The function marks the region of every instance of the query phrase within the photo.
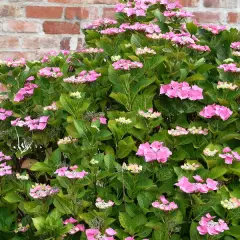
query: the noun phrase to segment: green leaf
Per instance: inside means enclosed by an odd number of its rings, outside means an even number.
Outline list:
[[[10,192],[6,194],[4,198],[7,202],[12,203],[22,202],[23,200],[23,198],[15,191],[11,192]]]
[[[73,208],[72,202],[65,198],[62,198],[58,196],[57,195],[54,199],[53,203],[57,210],[62,213],[65,214],[73,214],[72,210],[70,209]]]
[[[37,231],[41,231],[42,229],[43,227],[44,229],[45,222],[45,218],[43,217],[35,217],[37,218],[32,218],[32,219],[34,226],[37,230]]]
[[[131,40],[130,40],[132,45],[134,45],[139,48],[143,47],[142,46],[142,42],[141,44],[142,40],[137,34],[132,34]]]
[[[32,166],[30,169],[31,171],[35,171],[44,172],[51,174],[55,169],[53,169],[45,163],[43,162],[38,162],[33,165]]]
[[[210,171],[209,177],[213,179],[216,179],[224,175],[227,171],[227,169],[222,166],[217,166],[212,169]]]
[[[198,223],[194,222],[192,222],[190,228],[190,239],[193,240],[200,240],[200,238],[199,234],[197,230]]]
[[[186,78],[186,81],[189,82],[196,81],[205,80],[205,77],[201,74],[194,74],[196,75],[192,75],[191,77]]]
[[[124,138],[123,140],[119,141],[117,149],[117,157],[121,159],[124,158],[130,154],[132,150],[136,149],[135,142],[132,138],[131,136]]]
[[[116,93],[112,92],[110,95],[110,97],[114,99],[116,101],[124,106],[125,106],[126,109],[129,109],[129,101],[127,95],[122,93]]]
[[[196,34],[198,30],[197,24],[196,26],[193,22],[188,22],[190,23],[186,23],[187,30],[192,34]]]
[[[106,154],[104,157],[104,163],[107,170],[107,171],[111,171],[110,172],[114,170],[115,164],[115,159],[114,155],[110,154]]]

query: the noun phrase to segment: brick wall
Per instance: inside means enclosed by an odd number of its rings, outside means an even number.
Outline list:
[[[83,35],[81,31],[81,27],[88,22],[94,19],[104,17],[113,17],[113,6],[119,0],[0,0],[0,60],[9,57],[16,57],[23,56],[29,59],[36,59],[37,57],[50,50],[67,49],[75,49],[82,45],[83,39]],[[240,17],[240,0],[179,0],[188,10],[194,12],[197,20],[201,22],[222,24],[226,24],[235,27],[239,27]]]

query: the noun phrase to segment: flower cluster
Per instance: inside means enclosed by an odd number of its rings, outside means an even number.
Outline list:
[[[117,21],[112,19],[104,18],[105,19],[100,19],[96,20],[90,24],[84,27],[84,29],[94,30],[102,27],[108,27],[108,26],[117,24]]]
[[[229,210],[231,209],[235,209],[239,207],[240,207],[240,199],[234,198],[229,198],[231,199],[226,199],[222,201],[221,200],[221,205],[225,208]]]
[[[22,223],[18,223],[18,228],[14,230],[15,233],[22,232],[23,233],[27,231],[30,227],[30,225],[28,224],[25,226],[22,225]]]
[[[92,120],[92,122],[94,122],[98,120],[99,120],[101,124],[106,125],[107,123],[107,119],[105,117],[101,116],[99,117],[94,117]]]
[[[177,126],[176,129],[174,129],[168,130],[168,134],[173,136],[177,136],[188,135],[189,133],[190,132],[186,129],[179,126]]]
[[[24,174],[21,175],[20,173],[16,173],[16,178],[20,180],[23,180],[24,181],[29,179],[29,175],[28,174],[22,175]]]
[[[44,55],[41,61],[42,63],[49,62],[50,58],[49,60],[49,56],[50,56],[54,57],[59,55],[61,53],[65,56],[69,54],[71,52],[68,50],[61,50],[60,53],[54,50],[53,50],[51,51],[50,51],[46,54]],[[60,55],[59,57],[61,58]]]
[[[195,85],[191,86],[186,82],[183,82],[179,83],[175,81],[171,81],[171,83],[170,84],[162,85],[160,88],[160,94],[164,94],[168,96],[169,98],[173,98],[188,99],[193,101],[203,99],[203,93],[202,95],[203,89]]]
[[[100,53],[104,52],[104,49],[100,48],[80,48],[82,49],[78,49],[77,52],[80,53],[91,53],[89,54],[94,53]]]
[[[205,118],[212,118],[214,116],[218,116],[223,120],[225,121],[226,120],[231,116],[233,112],[228,108],[224,106],[213,104],[211,105],[206,106],[201,110],[203,111],[200,111],[199,115]]]
[[[127,119],[124,117],[120,117],[114,120],[117,121],[115,122],[122,124],[131,124],[132,122],[132,120],[131,119]]]
[[[136,155],[140,156],[144,156],[146,162],[151,162],[156,160],[157,161],[163,163],[167,162],[168,158],[172,155],[172,153],[168,148],[163,145],[163,142],[154,141],[152,144],[147,143],[141,144],[140,145],[136,154]]]
[[[179,11],[166,11],[163,13],[165,17],[170,17],[170,18],[174,17],[181,18],[193,17],[194,16],[191,12],[183,11],[185,10],[181,10]]]
[[[234,56],[240,57],[240,51],[233,51],[232,54]]]
[[[145,118],[149,119],[153,119],[157,118],[161,116],[161,113],[159,112],[154,112],[152,108],[150,110],[149,108],[147,112],[145,112],[141,110],[137,113],[140,113],[138,114],[144,117]]]
[[[35,77],[33,76],[31,76],[27,78],[26,81],[29,82],[36,80],[35,79]]]
[[[27,82],[24,86],[24,87],[19,90],[16,94],[14,98],[15,103],[16,102],[19,102],[23,100],[25,99],[23,98],[33,95],[34,89],[39,87],[38,86],[38,85]]]
[[[121,56],[119,55],[113,55],[115,56],[111,56],[111,61],[115,62],[120,60],[121,58]]]
[[[130,70],[132,68],[142,68],[143,66],[144,65],[140,62],[133,62],[129,60],[122,59],[120,60],[115,62],[111,65],[113,66],[115,70]]]
[[[53,102],[51,105],[47,106],[46,106],[42,109],[45,111],[54,111],[58,110],[58,108],[56,104],[56,102]]]
[[[100,33],[104,35],[113,35],[125,32],[125,30],[124,29],[114,28],[106,28],[108,29],[101,30]]]
[[[55,187],[51,187],[50,185],[42,184],[36,184],[31,187],[29,195],[33,198],[36,199],[42,199],[48,196],[51,196],[57,194],[59,192],[59,188]]]
[[[189,133],[190,133],[194,135],[207,135],[208,133],[208,129],[207,128],[203,129],[202,127],[198,127],[192,126],[194,127],[188,128]]]
[[[12,116],[13,112],[11,110],[7,110],[2,108],[0,108],[0,120],[4,120],[3,121],[7,119],[8,117]]]
[[[208,192],[213,190],[217,190],[218,188],[217,189],[218,182],[213,180],[209,178],[208,177],[205,184],[204,181],[199,175],[197,175],[192,177],[198,182],[196,183],[191,183],[187,177],[182,177],[175,185],[179,187],[183,192],[188,193],[192,193],[196,192],[203,193],[208,193]]]
[[[148,24],[136,22],[137,23],[132,24],[128,23],[124,23],[120,25],[119,29],[126,31],[126,30],[137,31],[144,32],[148,34],[153,34],[160,33],[161,31],[161,30],[157,24],[150,23]]]
[[[69,83],[79,84],[89,82],[93,82],[97,80],[97,78],[101,76],[101,74],[96,72],[93,70],[88,72],[84,70],[85,71],[80,72],[77,77],[73,76],[68,78],[66,78],[62,81]]]
[[[32,117],[28,116],[23,119],[26,121],[24,121],[19,118],[15,119],[16,120],[11,121],[11,125],[13,126],[24,127],[24,126],[28,127],[30,131],[35,130],[44,130],[46,128],[49,116],[42,116],[39,118],[35,119],[31,119],[31,118]]]
[[[223,69],[225,73],[226,72],[236,72],[236,73],[240,72],[240,68],[237,67],[236,63],[230,63],[228,64],[223,64],[218,67],[218,69]]]
[[[182,32],[184,33],[177,33],[177,34],[173,32],[166,32],[168,33],[160,34],[153,33],[145,35],[149,38],[154,39],[162,39],[169,40],[174,44],[180,45],[183,46],[189,46],[196,43],[194,42],[199,40],[193,36],[192,36],[188,33]]]
[[[114,204],[114,202],[110,200],[107,202],[106,203],[103,199],[102,200],[99,196],[96,200],[95,206],[100,209],[106,209],[112,207]]]
[[[207,212],[206,216],[203,216],[200,221],[198,226],[197,229],[200,235],[207,235],[205,234],[213,235],[217,235],[225,231],[225,230],[229,230],[228,226],[227,225],[224,221],[225,220],[219,219],[218,222],[213,221],[213,220],[215,217],[216,216],[212,216],[208,213]]]
[[[136,55],[140,55],[149,54],[155,55],[156,53],[156,51],[150,48],[146,47],[142,48],[137,48],[136,51]]]
[[[142,170],[142,166],[137,164],[130,164],[128,165],[124,162],[122,166],[122,169],[128,171],[132,173],[140,173]]]
[[[214,34],[215,35],[216,35],[225,30],[226,30],[226,26],[219,26],[213,25],[209,25],[203,24],[205,25],[201,25],[202,28]]]
[[[231,150],[231,148],[227,147],[225,147],[222,151],[221,155],[220,153],[219,156],[220,158],[224,159],[225,163],[228,164],[232,164],[234,160],[236,161],[240,161],[240,155],[236,152]]]
[[[106,229],[104,234],[100,234],[102,233],[98,230],[100,229],[87,229],[86,232],[87,240],[114,240],[114,235],[118,234],[117,233],[114,229],[110,228]]]
[[[185,164],[181,166],[182,169],[188,171],[196,171],[200,166],[200,164],[196,163],[191,163],[193,164],[187,163],[183,163]]]
[[[178,208],[178,205],[174,202],[170,202],[164,197],[166,196],[160,196],[159,199],[159,201],[156,201],[152,203],[152,206],[155,208],[157,208],[163,211],[167,211],[166,212],[174,210]]]
[[[60,69],[59,67],[47,67],[40,69],[38,73],[39,75],[39,76],[47,78],[55,78],[62,77],[63,75],[63,74]]]
[[[79,168],[78,167],[76,164],[75,166],[67,167],[63,167],[56,170],[55,173],[56,174],[61,177],[66,177],[70,179],[81,179],[85,177],[85,176],[89,173],[84,171],[84,170],[80,172],[78,172],[75,170]]]
[[[240,50],[240,42],[232,42],[230,46],[232,49],[236,50]]]
[[[82,96],[81,92],[77,92],[79,91],[75,92],[71,92],[70,94],[70,97],[76,98],[77,99],[81,99],[82,97]]]
[[[11,160],[12,158],[11,157],[4,154],[4,153],[0,151],[0,162],[5,161]]]
[[[205,156],[207,156],[212,157],[216,155],[218,151],[217,149],[212,150],[208,148],[205,148],[203,152]]]
[[[83,232],[85,231],[85,226],[82,224],[77,224],[71,228],[68,233],[71,235],[73,235],[78,232],[80,231]],[[70,223],[71,224],[77,223],[77,220],[71,217],[70,218],[65,220],[64,222],[63,220],[63,224],[66,225]]]
[[[12,167],[7,165],[5,161],[4,163],[0,164],[0,176],[11,175],[12,173]]]
[[[217,85],[217,89],[228,89],[233,91],[237,89],[238,87],[238,86],[232,83],[224,82],[219,81]]]
[[[191,44],[187,46],[188,48],[201,52],[209,52],[212,50],[207,46],[206,46],[195,44]]]
[[[64,139],[59,139],[57,143],[59,145],[60,145],[63,144],[61,145],[70,144],[78,141],[78,139],[70,137],[72,136],[67,136],[67,137],[62,138]]]
[[[23,58],[19,58],[21,59],[14,59],[16,60],[10,59],[6,59],[8,60],[3,61],[3,64],[7,65],[9,67],[24,67],[26,64],[26,60]]]

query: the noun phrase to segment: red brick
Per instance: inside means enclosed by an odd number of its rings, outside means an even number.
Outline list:
[[[35,6],[26,6],[26,17],[31,18],[48,18],[52,19],[61,18],[63,10],[63,7],[53,7]]]
[[[48,0],[48,2],[60,3],[73,4],[106,4],[113,5],[119,3],[119,0]]]
[[[59,40],[57,38],[53,37],[47,37],[43,36],[45,37],[26,37],[22,38],[22,48],[25,49],[44,49],[55,48],[59,48]]]
[[[5,22],[3,22],[3,31],[8,32],[13,32],[34,33],[39,32],[41,29],[41,24],[39,23],[30,22],[14,20],[9,20]]]
[[[237,8],[237,0],[204,0],[204,6],[206,7],[221,8]]]
[[[194,16],[193,18],[201,23],[216,23],[220,21],[220,17],[221,15],[220,13],[206,12],[193,12]]]
[[[75,22],[76,23],[63,22],[45,21],[43,24],[43,28],[45,33],[50,34],[79,34],[80,32],[80,24]]]
[[[36,57],[36,52],[25,52],[9,51],[4,51],[2,52],[1,50],[0,55],[0,59],[3,60],[9,58],[14,58],[12,59],[24,57],[25,59],[30,60],[34,60],[38,59]]]
[[[185,7],[197,7],[199,3],[200,0],[180,0],[180,4],[184,6]]]
[[[87,19],[89,17],[89,13],[88,8],[82,7],[67,7],[65,13],[65,18],[68,19],[75,19],[73,18],[82,19]]]
[[[15,49],[19,47],[19,42],[18,37],[10,36],[0,36],[0,48],[4,48]]]
[[[66,37],[62,39],[60,43],[60,49],[65,50],[70,50],[70,43],[71,37]]]
[[[106,18],[114,18],[115,14],[115,12],[114,8],[104,8],[103,11],[103,17]]]
[[[11,5],[1,5],[0,8],[0,17],[17,17],[21,16],[21,9],[18,7]]]
[[[228,23],[238,23],[240,20],[240,13],[236,13],[230,12],[228,14]]]

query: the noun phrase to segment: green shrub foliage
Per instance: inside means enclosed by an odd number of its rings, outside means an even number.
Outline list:
[[[240,67],[239,63],[240,49],[240,35],[237,29],[228,29],[222,26],[203,25],[185,20],[192,15],[184,11],[178,3],[169,3],[165,0],[129,0],[116,5],[116,20],[104,19],[96,21],[84,29],[86,47],[75,52],[64,51],[47,53],[40,61],[26,61],[22,59],[8,60],[0,62],[0,80],[7,89],[1,93],[0,126],[0,179],[1,183],[0,218],[0,239],[26,240],[33,239],[143,240],[195,240],[220,239],[229,240],[240,239],[240,182],[240,150],[239,93]]]

